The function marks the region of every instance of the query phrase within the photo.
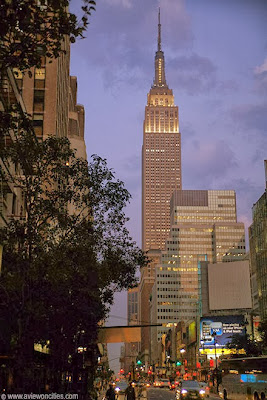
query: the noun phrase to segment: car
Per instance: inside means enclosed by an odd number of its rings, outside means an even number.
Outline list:
[[[160,386],[158,387],[163,388],[170,388],[170,383],[169,379],[161,379],[160,382]]]
[[[175,382],[173,381],[169,383],[169,386],[170,390],[174,390],[176,387]]]
[[[179,400],[195,400],[193,399],[201,400],[206,398],[206,394],[205,391],[197,381],[193,380],[189,380],[185,381],[182,381],[180,386],[176,391],[176,399]]]
[[[142,386],[147,388],[151,386],[151,383],[149,382],[145,382],[142,384],[144,385]]]
[[[208,383],[204,382],[200,381],[202,382],[199,382],[200,385],[203,390],[205,390],[205,393],[207,397],[209,397],[210,391],[210,386],[209,388]]]
[[[154,387],[160,387],[161,384],[159,380],[155,380],[153,384]]]
[[[118,381],[120,382],[116,382],[115,390],[116,394],[121,394],[125,393],[125,391],[128,386],[127,382],[125,381]]]

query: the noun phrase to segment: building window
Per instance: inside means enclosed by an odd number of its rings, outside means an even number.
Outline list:
[[[35,112],[40,112],[44,111],[44,100],[45,94],[44,90],[34,90],[34,104],[33,108]]]
[[[34,114],[33,121],[33,125],[36,136],[40,136],[39,137],[43,135],[43,114]]]
[[[39,68],[35,68],[35,80],[34,84],[35,88],[39,88],[41,89],[45,88],[45,68],[43,67]]]

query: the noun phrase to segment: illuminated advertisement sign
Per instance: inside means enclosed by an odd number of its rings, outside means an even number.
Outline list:
[[[232,337],[237,334],[241,335],[245,335],[245,331],[244,322],[243,316],[214,316],[212,317],[202,317],[200,320],[200,339],[202,347],[211,348],[215,346],[220,347],[224,347],[231,342]]]
[[[194,320],[188,327],[188,344],[190,344],[197,341],[196,323]]]

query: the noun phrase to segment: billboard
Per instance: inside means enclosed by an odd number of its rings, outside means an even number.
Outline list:
[[[194,321],[191,323],[190,324],[187,329],[188,329],[188,344],[190,344],[197,341],[196,323],[196,322]]]
[[[245,335],[244,317],[242,315],[234,316],[222,316],[202,317],[200,320],[200,341],[204,341],[199,345],[205,348],[214,348],[215,343],[217,347],[225,347],[231,340],[233,335],[237,334],[241,335]]]
[[[106,327],[99,329],[98,334],[98,343],[118,343],[123,342],[127,343],[132,342],[140,342],[141,340],[141,329],[139,325],[139,327],[131,326],[122,326],[120,327]]]

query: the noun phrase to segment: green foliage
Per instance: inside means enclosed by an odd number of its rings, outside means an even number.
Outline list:
[[[260,347],[255,341],[251,340],[249,335],[247,333],[246,335],[235,334],[232,338],[230,343],[228,343],[227,347],[231,349],[241,350],[244,349],[246,353],[247,356],[257,356],[261,354],[261,349]]]
[[[83,36],[87,28],[91,14],[95,9],[96,4],[94,0],[82,0],[82,11],[83,15],[79,21],[76,15],[68,11],[70,0],[2,0],[0,7],[0,57],[1,63],[0,68],[5,67],[18,68],[22,71],[29,69],[34,66],[40,66],[42,57],[57,58],[65,50],[61,43],[69,37],[70,42],[75,43],[76,39]]]
[[[83,344],[90,348],[96,341],[98,322],[104,318],[113,300],[114,291],[128,288],[135,284],[135,274],[137,265],[143,265],[146,261],[142,252],[133,241],[125,227],[126,219],[123,209],[131,197],[122,182],[115,179],[114,173],[107,166],[107,162],[94,154],[89,166],[85,160],[76,158],[67,138],[50,137],[44,141],[37,141],[33,133],[26,130],[19,134],[13,144],[5,148],[1,155],[4,163],[19,163],[21,170],[20,174],[10,176],[1,171],[3,180],[10,181],[24,192],[25,212],[21,211],[21,217],[13,217],[0,232],[0,240],[4,245],[2,272],[0,279],[0,316],[10,328],[10,340],[13,344],[12,351],[22,370],[28,356],[27,349],[32,348],[35,341],[44,344],[49,340],[51,355],[58,370],[62,370],[68,361],[69,355],[74,353],[82,334]]]
[[[259,325],[258,330],[259,333],[261,338],[261,343],[260,341],[263,350],[266,355],[267,352],[267,320],[262,320]]]

